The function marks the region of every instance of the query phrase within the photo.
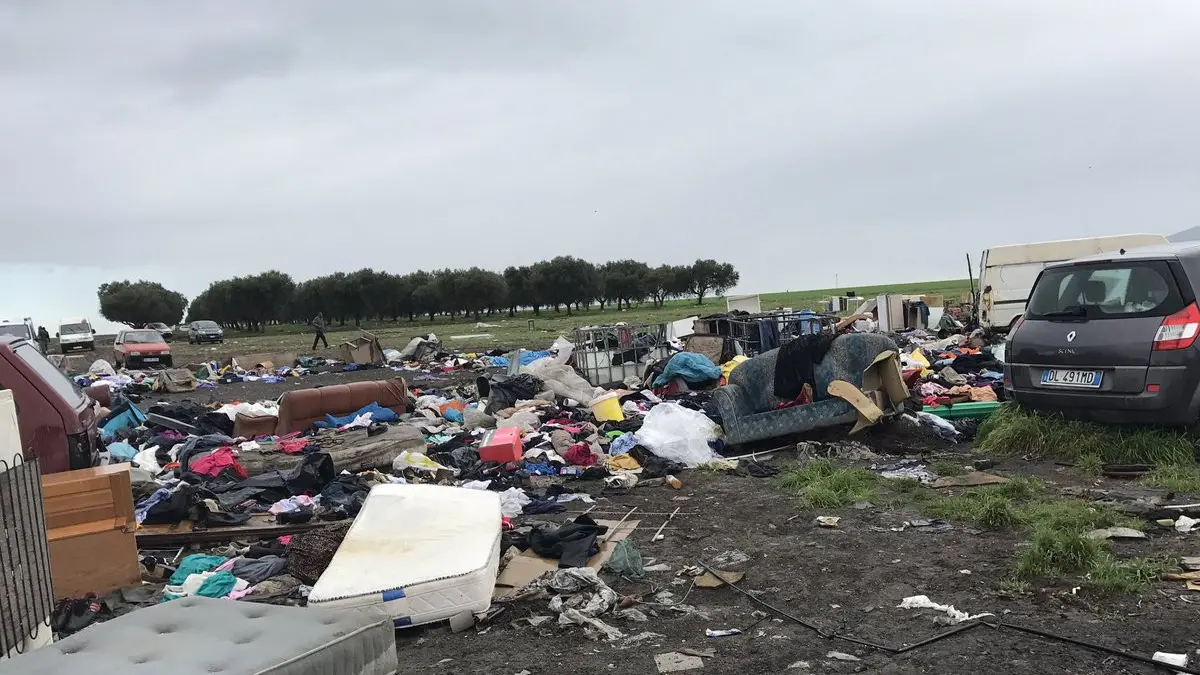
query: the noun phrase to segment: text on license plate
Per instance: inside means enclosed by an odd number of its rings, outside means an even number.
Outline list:
[[[157,362],[159,359],[159,357],[143,357],[143,361],[148,362]]]
[[[1043,385],[1052,386],[1090,388],[1100,388],[1102,379],[1102,371],[1048,369],[1043,371],[1041,381]]]

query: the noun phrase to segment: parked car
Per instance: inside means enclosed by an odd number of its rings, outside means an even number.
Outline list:
[[[146,367],[172,367],[172,358],[169,346],[157,330],[135,329],[120,331],[115,338],[113,350],[114,366],[119,367],[133,368]]]
[[[200,344],[206,342],[214,342],[223,343],[224,339],[223,330],[218,324],[212,321],[204,320],[190,322],[188,329],[188,338],[189,344]]]
[[[1050,265],[1037,277],[1025,312],[1010,333],[1006,348],[1005,387],[1012,399],[1032,408],[1059,411],[1070,417],[1109,422],[1192,426],[1200,419],[1200,345],[1196,344],[1200,321],[1197,297],[1200,292],[1200,243],[1179,243],[1101,254]]]
[[[42,474],[88,468],[97,464],[100,447],[93,401],[43,355],[32,342],[26,339],[0,335],[0,389],[9,389],[19,410],[19,427],[22,445],[28,458],[37,457]]]
[[[144,328],[150,330],[157,330],[166,342],[171,342],[173,338],[173,329],[164,323],[160,322],[153,322],[145,325]]]

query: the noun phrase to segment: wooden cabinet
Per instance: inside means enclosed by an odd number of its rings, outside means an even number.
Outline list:
[[[128,463],[47,475],[42,478],[44,512],[49,542],[51,570],[55,598],[78,597],[90,592],[102,597],[116,589],[142,583],[135,537],[136,525]]]

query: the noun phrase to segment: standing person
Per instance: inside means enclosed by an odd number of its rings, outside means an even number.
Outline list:
[[[41,351],[44,355],[48,353],[50,338],[48,331],[44,326],[39,326],[37,330],[37,334],[36,338]]]
[[[324,333],[325,329],[325,322],[323,318],[323,313],[318,313],[311,323],[311,324],[315,331],[314,341],[311,349],[316,350],[318,342],[324,343],[324,348],[328,349],[329,345]]]

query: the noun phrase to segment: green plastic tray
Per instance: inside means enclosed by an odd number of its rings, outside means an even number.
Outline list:
[[[1001,404],[997,402],[967,402],[946,406],[924,406],[923,411],[946,419],[983,418],[990,416]]]

